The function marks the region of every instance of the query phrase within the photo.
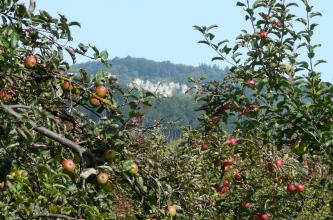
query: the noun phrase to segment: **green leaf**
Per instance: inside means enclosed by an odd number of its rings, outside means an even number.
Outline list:
[[[210,31],[208,30],[218,27],[217,25],[212,25],[208,27],[207,27],[206,31]]]
[[[247,6],[245,4],[241,2],[237,2],[236,6],[241,6],[239,7]]]
[[[310,52],[309,51],[308,56],[310,59],[314,57],[315,55],[315,53],[314,52]]]
[[[209,45],[211,44],[207,41],[203,40],[199,41],[197,42],[199,43],[201,43]]]
[[[214,57],[210,60],[212,61],[219,60],[224,60],[224,58],[222,57]]]
[[[108,58],[108,52],[104,50],[105,51],[101,51],[99,55],[102,60],[107,60]]]
[[[323,63],[327,63],[327,61],[325,60],[318,60],[315,64],[314,66],[316,66]]]
[[[81,27],[81,24],[79,22],[75,21],[71,22],[70,23],[69,21],[68,26],[76,26]]]
[[[18,45],[18,40],[19,36],[15,33],[17,32],[13,32],[11,35],[11,46],[13,49],[17,47]]]
[[[297,18],[296,21],[298,21],[304,24],[305,25],[307,25],[307,23],[306,19],[302,18]]]
[[[311,12],[310,14],[310,18],[312,18],[317,16],[321,16],[323,15],[319,12]]]

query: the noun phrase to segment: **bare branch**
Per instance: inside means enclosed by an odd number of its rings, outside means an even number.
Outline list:
[[[40,215],[36,215],[29,218],[32,219],[37,219],[42,218],[46,219],[53,218],[57,218],[69,220],[75,220],[77,219],[69,216],[68,216],[60,214],[38,214]]]
[[[80,156],[82,158],[84,154],[91,156],[94,160],[98,159],[92,153],[92,152],[76,143],[66,138],[65,138],[58,134],[44,127],[39,126],[34,122],[28,119],[28,123],[32,126],[32,129],[49,138],[63,145],[68,147],[77,152]],[[14,110],[10,105],[5,105],[1,103],[0,104],[0,105],[4,112],[15,117],[16,119],[21,120],[22,120],[23,116],[15,111]]]

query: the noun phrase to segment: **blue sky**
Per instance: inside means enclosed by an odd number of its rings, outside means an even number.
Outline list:
[[[207,25],[216,24],[221,27],[216,32],[218,40],[228,39],[233,40],[240,30],[247,27],[242,10],[236,6],[236,0],[163,0],[96,0],[92,1],[66,0],[47,1],[37,0],[37,8],[45,9],[55,16],[57,12],[66,15],[69,19],[81,21],[82,29],[75,28],[73,34],[75,41],[75,45],[79,42],[95,44],[98,48],[108,50],[111,58],[115,56],[124,57],[129,55],[135,57],[142,57],[159,61],[169,60],[175,63],[198,65],[203,63],[212,64],[210,60],[215,54],[211,49],[204,45],[195,43],[201,39],[201,35],[192,29],[192,25]],[[323,17],[317,19],[319,26],[315,35],[315,43],[321,43],[323,47],[317,50],[317,58],[325,58],[328,62],[317,69],[323,73],[322,78],[326,81],[332,81],[333,76],[332,71],[333,58],[331,54],[333,50],[332,32],[333,10],[333,0],[312,0],[311,2],[318,11],[322,12]],[[225,67],[225,63],[215,63]],[[84,58],[79,58],[79,62],[85,61]]]

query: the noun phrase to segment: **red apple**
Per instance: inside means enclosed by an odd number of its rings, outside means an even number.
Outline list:
[[[242,114],[244,114],[245,115],[249,113],[250,109],[249,111],[249,108],[245,107],[244,109],[243,107]]]
[[[33,69],[36,65],[37,64],[37,60],[36,56],[32,55],[29,55],[25,57],[24,62],[25,67],[29,69]]]
[[[105,86],[101,85],[98,85],[95,90],[96,95],[102,98],[106,97],[108,90]]]
[[[242,207],[245,209],[250,209],[252,206],[252,204],[248,202],[243,202]]]
[[[220,196],[224,197],[226,195],[227,191],[227,187],[222,187],[220,191]]]
[[[274,163],[276,167],[277,168],[281,168],[283,164],[282,160],[275,160]]]
[[[261,214],[260,215],[260,220],[268,220],[269,219],[269,215],[265,213]]]
[[[295,186],[297,192],[303,192],[305,190],[305,186],[300,184],[299,184]]]
[[[237,141],[237,139],[233,137],[230,137],[226,138],[226,143],[230,145],[236,145]]]
[[[233,169],[233,166],[231,165],[227,165],[229,166],[224,166],[223,170],[225,171],[223,172],[227,172]]]
[[[101,105],[101,101],[98,99],[94,97],[91,97],[89,100],[90,104],[94,107],[97,107]]]
[[[69,81],[65,81],[62,83],[62,87],[64,91],[68,91],[72,90],[72,85]]]
[[[208,150],[209,145],[207,143],[203,143],[201,146],[201,149],[204,150]]]
[[[294,185],[290,184],[287,185],[287,190],[290,192],[292,192],[296,190],[296,187]]]
[[[97,182],[101,185],[103,185],[107,183],[109,178],[109,174],[105,173],[106,172],[102,172],[98,174],[97,177]]]
[[[259,37],[263,40],[267,40],[268,38],[268,32],[264,31],[262,31],[259,33]]]
[[[254,85],[255,85],[255,81],[253,79],[249,79],[248,81],[247,79],[247,84],[251,86]]]
[[[68,172],[72,172],[74,171],[76,167],[75,163],[71,160],[65,159],[63,162],[63,166],[64,170]]]
[[[225,187],[229,186],[230,182],[229,178],[228,180],[227,178],[223,183],[223,187]]]
[[[226,102],[222,104],[219,109],[219,113],[223,113],[230,108],[230,103],[228,102]]]
[[[220,117],[216,115],[212,117],[212,122],[214,123],[218,123],[220,119]]]
[[[233,157],[228,157],[230,158],[225,159],[223,162],[224,165],[232,165],[235,161]]]
[[[239,172],[235,174],[234,177],[236,180],[240,180],[242,177],[241,172],[240,174]]]

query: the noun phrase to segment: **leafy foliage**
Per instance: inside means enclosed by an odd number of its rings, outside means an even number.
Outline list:
[[[314,67],[324,61],[315,59],[315,47],[310,40],[317,25],[311,21],[321,13],[315,12],[307,0],[301,0],[299,5],[292,1],[265,0],[261,1],[242,1],[237,3],[246,13],[245,19],[251,23],[252,31],[243,30],[236,40],[236,46],[230,46],[228,40],[215,43],[213,31],[216,26],[204,27],[195,26],[203,35],[202,43],[209,45],[219,55],[213,60],[223,60],[231,65],[230,72],[222,81],[202,82],[198,79],[190,79],[196,89],[194,96],[202,106],[197,109],[203,111],[198,128],[185,128],[183,137],[168,145],[159,125],[142,126],[145,107],[150,107],[154,97],[151,93],[122,87],[114,76],[103,70],[91,78],[83,68],[76,77],[68,74],[69,64],[63,59],[63,53],[69,53],[74,63],[77,55],[83,55],[99,61],[108,66],[106,51],[100,51],[94,46],[79,44],[77,48],[68,46],[72,38],[69,26],[80,24],[68,21],[62,14],[59,18],[52,18],[45,10],[34,14],[35,2],[31,0],[28,8],[17,1],[6,0],[0,3],[0,15],[2,19],[0,30],[0,213],[1,219],[159,219],[331,219],[333,215],[332,140],[333,125],[332,84],[322,82]],[[305,6],[306,18],[298,18],[292,13],[295,6]],[[304,28],[298,31],[294,29],[295,23],[300,23]],[[306,50],[307,57],[300,56]]]

